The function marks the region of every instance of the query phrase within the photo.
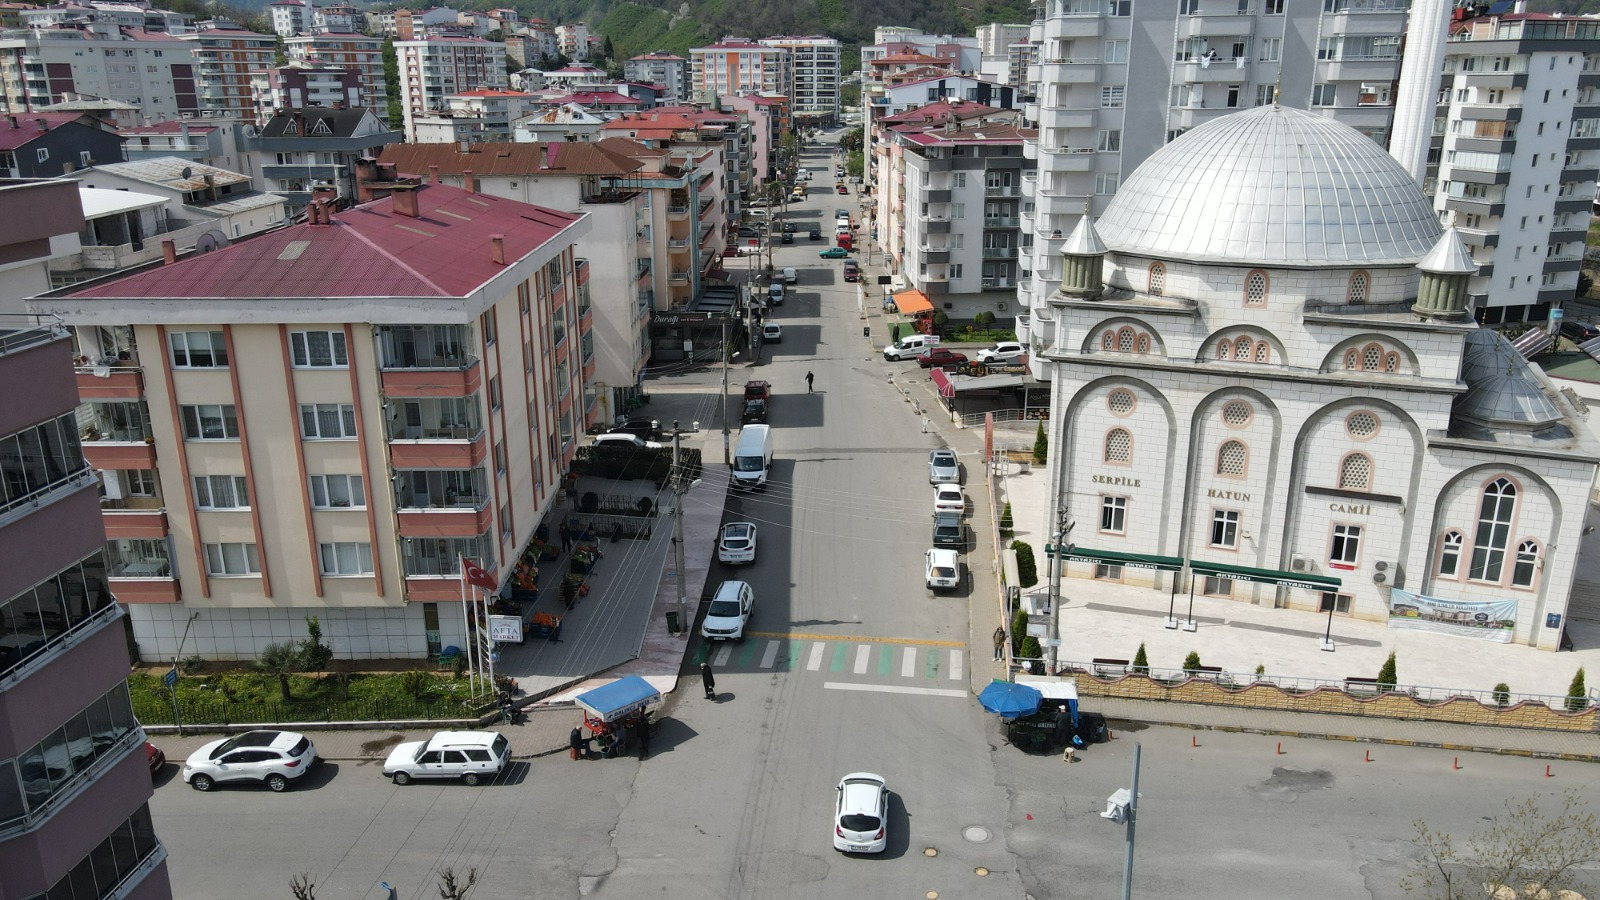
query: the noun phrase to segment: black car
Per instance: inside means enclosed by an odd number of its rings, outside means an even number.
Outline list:
[[[940,512],[934,514],[934,521],[932,539],[934,546],[954,547],[961,550],[965,544],[965,533],[960,514],[953,512]]]
[[[741,418],[741,424],[765,424],[768,420],[768,410],[766,400],[746,400]]]
[[[809,239],[812,241],[820,241],[822,236],[819,228],[812,228],[809,233]]]
[[[1563,320],[1559,327],[1560,335],[1576,344],[1581,344],[1600,336],[1600,327],[1586,323],[1567,320]]]
[[[796,226],[792,223],[785,222],[782,226],[782,231],[785,233],[792,233],[796,231]]]
[[[781,236],[780,244],[794,244],[794,235],[790,232],[785,231]]]
[[[646,441],[657,441],[661,436],[660,424],[658,420],[648,417],[639,416],[629,418],[609,429],[609,433],[628,433]]]

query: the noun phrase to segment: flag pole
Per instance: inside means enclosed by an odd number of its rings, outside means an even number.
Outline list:
[[[482,620],[485,637],[485,647],[484,654],[487,659],[487,672],[488,682],[486,688],[486,693],[491,696],[497,696],[497,687],[494,676],[494,655],[495,643],[488,621],[489,613],[490,591],[480,585],[482,600]]]
[[[475,683],[476,675],[476,667],[474,663],[474,649],[476,642],[476,636],[473,630],[468,605],[466,570],[467,562],[464,555],[458,554],[458,566],[461,589],[462,608],[464,629],[464,641],[467,645],[466,649],[469,674],[469,688]]]

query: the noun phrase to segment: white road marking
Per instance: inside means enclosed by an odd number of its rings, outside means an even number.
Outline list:
[[[854,673],[860,675],[866,672],[868,665],[870,653],[870,645],[859,645],[856,656],[854,667]]]
[[[964,654],[962,650],[958,649],[953,649],[949,651],[949,676],[951,680],[961,680],[963,676],[963,662]]]
[[[731,644],[724,644],[717,652],[713,660],[713,665],[719,668],[726,666],[733,649]]]
[[[780,642],[775,640],[768,641],[760,663],[760,668],[769,669],[773,667],[778,653]]]
[[[822,663],[825,650],[826,644],[822,642],[815,642],[812,646],[807,665],[807,671],[818,671]]]
[[[916,648],[912,647],[905,647],[903,653],[901,671],[901,677],[913,677],[915,671],[916,655]]]
[[[948,697],[966,697],[970,696],[969,692],[964,690],[910,687],[895,685],[861,684],[834,682],[824,682],[825,689],[920,695]]]

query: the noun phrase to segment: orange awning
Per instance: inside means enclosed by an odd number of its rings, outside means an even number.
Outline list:
[[[919,313],[932,311],[933,305],[929,299],[921,292],[913,289],[894,295],[894,301],[897,309],[901,314],[913,315]]]

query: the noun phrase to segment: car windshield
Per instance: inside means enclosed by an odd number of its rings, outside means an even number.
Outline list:
[[[761,456],[742,456],[734,458],[734,470],[737,472],[760,472],[763,468],[763,461]]]
[[[749,544],[749,539],[743,536],[730,536],[724,539],[724,546],[729,549],[745,549]]]
[[[740,614],[740,603],[736,600],[712,600],[707,615],[711,617],[724,618],[737,618]]]
[[[880,820],[875,815],[859,814],[846,814],[840,817],[839,824],[844,830],[858,833],[875,832],[880,826]]]

